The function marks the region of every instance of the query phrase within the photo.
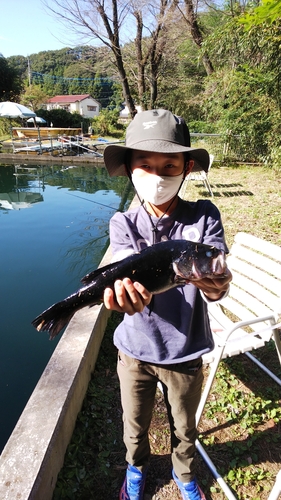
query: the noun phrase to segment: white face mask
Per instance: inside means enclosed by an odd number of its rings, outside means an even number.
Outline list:
[[[162,177],[152,174],[140,176],[135,172],[133,170],[132,175],[132,181],[135,188],[138,194],[141,199],[150,203],[157,206],[165,203],[173,198],[178,192],[183,179],[183,172],[179,175],[175,176],[162,176]]]

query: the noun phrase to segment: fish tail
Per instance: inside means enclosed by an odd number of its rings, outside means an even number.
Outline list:
[[[56,337],[59,333],[68,323],[76,311],[72,309],[62,310],[59,303],[52,306],[43,312],[32,321],[32,325],[39,331],[49,331],[49,339],[51,340]]]

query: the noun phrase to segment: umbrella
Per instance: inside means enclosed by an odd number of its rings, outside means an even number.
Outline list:
[[[0,117],[7,118],[25,118],[36,117],[36,113],[33,112],[33,111],[26,107],[20,104],[7,101],[8,102],[4,102],[0,103]]]
[[[35,119],[36,115],[33,111],[26,107],[20,104],[8,101],[4,102],[0,102],[0,117],[5,118],[13,119],[18,118],[30,118]],[[11,135],[13,138],[12,126],[11,128]],[[34,123],[34,127],[36,125],[35,121]]]
[[[35,119],[36,123],[40,123],[42,124],[47,123],[46,120],[41,117],[36,116]],[[26,121],[29,123],[32,123],[30,122],[34,123],[34,118],[30,118]]]

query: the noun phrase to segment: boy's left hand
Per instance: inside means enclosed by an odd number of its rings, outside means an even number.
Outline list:
[[[137,312],[142,312],[145,306],[149,304],[153,295],[141,284],[137,282],[132,282],[129,278],[125,278],[122,280],[116,280],[114,284],[114,291],[110,288],[106,288],[104,294],[104,299],[103,299],[105,307],[110,310],[113,310],[131,315],[135,314]]]
[[[191,282],[200,289],[209,300],[214,301],[218,300],[228,291],[229,285],[232,279],[232,275],[229,269],[227,267],[225,271],[225,276],[222,278],[204,278],[200,280]]]

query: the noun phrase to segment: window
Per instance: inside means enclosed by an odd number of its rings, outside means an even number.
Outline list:
[[[92,106],[88,105],[87,108],[88,111],[96,111],[97,110],[97,106]]]

